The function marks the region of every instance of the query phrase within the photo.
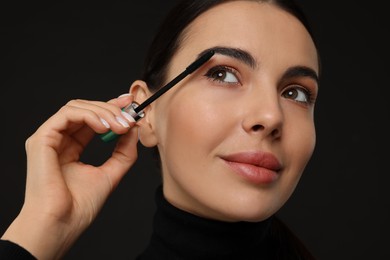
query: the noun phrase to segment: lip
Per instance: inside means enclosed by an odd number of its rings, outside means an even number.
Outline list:
[[[243,152],[221,156],[220,157],[232,170],[240,176],[253,183],[258,185],[263,184],[268,184],[272,183],[277,180],[280,175],[279,173],[282,167],[278,159],[272,153],[260,152]]]

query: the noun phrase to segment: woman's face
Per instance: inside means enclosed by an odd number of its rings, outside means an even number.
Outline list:
[[[315,142],[315,129],[313,119],[314,102],[318,89],[317,81],[318,67],[317,53],[311,38],[301,23],[291,15],[269,4],[246,1],[234,1],[219,5],[202,14],[187,28],[183,42],[170,64],[168,79],[172,79],[185,69],[199,54],[211,48],[217,52],[207,63],[157,100],[147,114],[153,136],[161,155],[163,173],[164,193],[168,201],[177,207],[203,217],[229,221],[261,221],[274,214],[288,199],[296,186],[314,148]]]

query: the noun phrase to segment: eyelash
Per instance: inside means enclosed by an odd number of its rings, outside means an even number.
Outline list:
[[[303,87],[299,85],[290,85],[289,87],[282,92],[282,96],[286,98],[290,98],[287,95],[293,90],[297,90],[303,92],[305,96],[306,101],[302,101],[293,99],[293,101],[304,104],[309,104],[307,105],[314,104],[315,102],[315,98],[311,90]],[[298,94],[299,96],[299,93]]]
[[[209,69],[205,75],[207,78],[213,82],[217,82],[221,84],[232,85],[241,85],[241,83],[238,76],[239,72],[237,70],[225,65],[219,65]],[[315,99],[314,95],[310,89],[301,86],[296,84],[291,84],[293,85],[289,85],[282,93],[282,96],[286,98],[290,98],[288,95],[292,93],[288,91],[297,90],[301,92],[305,95],[305,101],[298,100],[292,99],[294,101],[298,103],[309,105],[313,104],[315,103]],[[218,72],[225,73],[224,75],[219,75],[225,77],[226,79],[226,73],[230,73],[234,76],[237,81],[238,82],[230,82],[222,80],[215,75],[214,74]],[[300,96],[300,93],[296,94]]]
[[[209,69],[205,75],[208,79],[214,82],[216,82],[224,84],[235,84],[233,85],[241,84],[241,83],[238,76],[238,71],[230,67],[222,65],[218,65]],[[218,72],[225,73],[224,77],[226,77],[226,73],[229,73],[233,75],[237,81],[238,82],[230,82],[222,80],[216,77],[214,74]]]

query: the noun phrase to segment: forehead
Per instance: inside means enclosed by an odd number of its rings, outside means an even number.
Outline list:
[[[309,66],[316,70],[318,69],[317,52],[313,42],[309,34],[305,28],[297,18],[276,6],[268,3],[253,1],[231,1],[218,5],[210,9],[199,16],[187,27],[181,45],[181,50],[192,56],[190,60],[203,50],[215,46],[226,46],[243,49],[249,52],[257,59],[263,61],[270,59],[274,60],[278,59],[289,58],[291,62]]]

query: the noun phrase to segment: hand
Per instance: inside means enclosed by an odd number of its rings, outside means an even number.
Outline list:
[[[121,108],[132,102],[132,96],[125,96],[105,102],[78,100],[70,101],[38,128],[36,132],[26,140],[27,164],[27,175],[25,201],[21,211],[2,238],[18,243],[29,251],[39,259],[58,259],[64,254],[79,236],[93,221],[108,197],[136,160],[137,156],[137,127],[132,127],[136,124],[121,113]],[[84,149],[96,133],[100,134],[108,131],[108,127],[121,136],[111,156],[101,166],[95,166],[82,163],[79,159]]]

